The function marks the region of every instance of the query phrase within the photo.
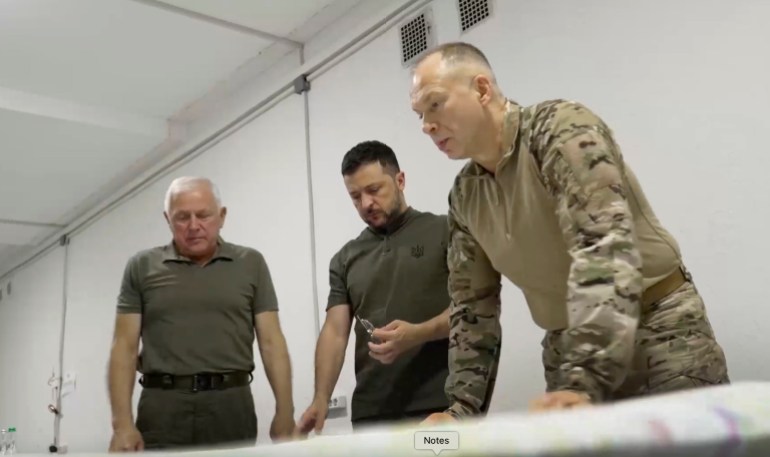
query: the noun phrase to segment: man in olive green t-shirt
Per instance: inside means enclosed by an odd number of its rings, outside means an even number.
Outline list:
[[[254,249],[226,242],[219,235],[226,213],[213,183],[203,178],[180,178],[173,181],[166,196],[165,216],[173,235],[172,243],[138,252],[127,262],[119,293],[114,337],[109,364],[109,381],[113,434],[109,451],[134,451],[153,448],[180,448],[254,445],[257,434],[257,422],[250,384],[254,368],[253,347],[255,332],[266,373],[276,400],[276,414],[272,422],[271,435],[274,439],[289,438],[294,428],[290,360],[278,318],[278,303],[268,267],[263,256]],[[137,369],[141,374],[142,389],[135,424],[132,413],[132,395]],[[142,352],[137,353],[141,338]]]
[[[448,325],[448,305],[446,251],[448,239],[447,217],[418,211],[408,206],[404,198],[404,175],[391,148],[379,141],[366,141],[348,151],[342,161],[342,173],[347,190],[360,216],[368,226],[358,237],[345,244],[330,261],[330,289],[325,322],[316,347],[315,398],[298,423],[298,434],[322,431],[328,408],[328,404],[343,365],[351,324],[355,324],[355,364],[356,384],[351,403],[351,419],[354,427],[404,420],[421,420],[433,412],[442,411],[449,405],[444,390],[447,373]],[[370,323],[374,330],[370,334],[367,327]]]

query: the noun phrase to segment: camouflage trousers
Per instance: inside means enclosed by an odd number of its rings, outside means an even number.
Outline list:
[[[641,315],[636,334],[634,355],[630,369],[620,387],[610,394],[605,400],[616,400],[698,387],[730,383],[724,351],[716,341],[701,297],[690,279],[673,292],[648,308]],[[547,391],[556,390],[562,351],[560,336],[563,330],[548,332],[542,342],[543,350],[543,361]]]

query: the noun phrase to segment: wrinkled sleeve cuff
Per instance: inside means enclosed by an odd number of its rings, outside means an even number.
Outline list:
[[[605,390],[601,384],[593,377],[582,368],[578,367],[574,367],[563,376],[564,381],[562,385],[557,386],[556,390],[565,390],[583,393],[589,396],[592,403],[598,403],[603,402],[606,398]]]
[[[445,412],[457,420],[461,420],[473,416],[477,415],[469,408],[465,406],[459,402],[454,402]]]

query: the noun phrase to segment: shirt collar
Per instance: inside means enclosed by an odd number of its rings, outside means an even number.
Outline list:
[[[374,229],[369,226],[369,230],[377,235],[383,236],[387,236],[391,235],[399,230],[415,216],[419,213],[410,206],[401,214],[391,221],[389,223],[387,226],[381,229]]]
[[[228,243],[220,236],[217,240],[217,249],[214,255],[209,262],[220,259],[227,260],[233,260],[234,256],[232,246]],[[179,253],[173,240],[164,247],[163,262],[170,261],[191,262],[193,261],[189,258],[180,254]]]
[[[503,157],[501,162],[507,161],[514,153],[516,149],[516,144],[519,138],[521,118],[521,106],[510,100],[506,100],[506,111],[504,116],[502,138]]]
[[[498,170],[504,166],[510,159],[518,148],[516,146],[520,138],[521,116],[521,107],[514,101],[506,99],[501,138],[502,136],[502,148],[504,152],[497,166]],[[489,172],[476,162],[470,161],[466,167],[460,173],[461,177],[489,175]]]

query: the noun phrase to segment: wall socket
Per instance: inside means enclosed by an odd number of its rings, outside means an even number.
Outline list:
[[[335,396],[330,399],[328,406],[329,411],[336,410],[346,410],[346,397],[343,395],[339,396]]]

